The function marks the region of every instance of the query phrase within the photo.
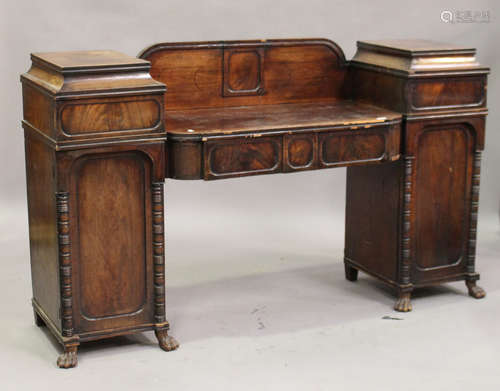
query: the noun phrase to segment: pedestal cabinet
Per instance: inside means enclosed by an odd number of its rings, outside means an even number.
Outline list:
[[[32,68],[21,77],[23,88],[24,120],[31,262],[35,319],[38,326],[46,325],[65,348],[58,361],[59,367],[71,367],[77,364],[77,346],[83,341],[153,329],[163,349],[172,350],[178,346],[175,340],[167,335],[168,325],[165,315],[163,191],[165,165],[165,130],[163,125],[164,85],[150,78],[148,62],[110,51],[46,53],[32,55]]]
[[[484,136],[486,109],[486,80],[488,69],[480,66],[475,59],[475,50],[423,41],[370,41],[358,43],[358,51],[351,62],[350,71],[351,86],[355,98],[403,113],[402,160],[384,165],[348,168],[347,179],[346,239],[345,255],[346,277],[355,281],[358,270],[363,270],[380,278],[397,289],[400,294],[394,308],[399,311],[411,311],[410,293],[416,287],[456,280],[465,280],[470,294],[477,299],[486,295],[476,284],[479,277],[475,270],[476,235],[480,174],[481,152],[484,148]]]

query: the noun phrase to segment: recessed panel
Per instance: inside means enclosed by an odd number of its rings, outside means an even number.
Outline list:
[[[260,58],[258,52],[254,51],[250,51],[246,52],[232,52],[229,58],[228,70],[229,72],[225,75],[228,79],[228,87],[233,91],[244,91],[253,90],[259,87],[261,70],[260,69]]]
[[[320,135],[320,149],[321,163],[326,166],[345,164],[351,162],[377,160],[384,158],[385,148],[385,138],[383,134],[372,132],[349,131],[349,133],[345,132],[334,132]]]
[[[83,317],[89,320],[95,320],[112,316],[129,315],[142,310],[146,300],[146,244],[145,221],[145,185],[147,181],[145,174],[143,157],[135,154],[127,154],[88,158],[80,163],[77,176],[78,245],[79,257],[78,268],[80,295],[80,310]]]
[[[313,155],[313,144],[312,140],[308,139],[299,139],[291,142],[288,147],[289,155],[289,163],[296,167],[304,167],[312,163]]]
[[[308,134],[294,135],[285,135],[285,171],[301,170],[315,167],[317,152],[317,136],[313,133]]]
[[[474,107],[483,105],[485,94],[485,79],[474,77],[462,77],[454,79],[425,79],[412,82],[410,101],[413,110],[419,110],[464,107]]]
[[[223,76],[223,96],[227,97],[245,95],[262,95],[265,93],[264,86],[264,60],[263,56],[264,52],[261,48],[249,49],[228,49],[224,49]]]
[[[467,216],[467,173],[469,149],[468,134],[466,130],[462,128],[455,129],[431,130],[426,131],[419,137],[418,156],[416,163],[415,204],[416,244],[415,259],[419,268],[423,270],[452,265],[460,262],[464,255],[465,235],[468,223]]]
[[[156,45],[144,51],[141,57],[151,62],[151,75],[154,79],[167,85],[168,91],[166,95],[165,106],[166,111],[213,107],[237,107],[245,105],[313,102],[342,99],[346,72],[345,59],[341,50],[332,42],[321,39],[306,39],[292,40],[284,40],[224,42],[204,42],[173,44],[168,43]],[[258,53],[260,66],[255,68],[256,57],[254,53]],[[256,87],[257,73],[259,73],[259,85]]]
[[[127,101],[121,101],[101,103],[87,103],[69,104],[64,107],[61,112],[61,126],[63,131],[68,135],[78,135],[96,133],[141,130],[146,130],[154,128],[159,124],[160,118],[160,104],[156,101],[151,99],[149,100]]]
[[[265,138],[249,141],[240,141],[238,140],[214,143],[207,146],[207,159],[208,167],[206,168],[205,177],[220,177],[240,175],[247,175],[277,171],[280,169],[281,155],[281,146],[280,139],[276,138]]]

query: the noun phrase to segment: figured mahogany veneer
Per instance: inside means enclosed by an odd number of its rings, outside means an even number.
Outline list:
[[[170,165],[167,176],[178,179],[192,179],[196,178],[213,179],[235,176],[292,171],[399,159],[400,129],[400,115],[374,106],[347,101],[334,102],[298,103],[173,111],[166,112],[166,124],[168,128]],[[181,143],[188,143],[196,152],[188,158],[184,156],[191,153],[188,148],[178,149]],[[191,161],[192,168],[185,167]]]
[[[111,51],[78,52],[33,54],[33,67],[22,76],[23,90],[27,184],[34,311],[37,326],[46,325],[65,348],[58,360],[59,367],[68,368],[77,365],[77,348],[81,342],[147,330],[155,330],[161,349],[174,350],[179,344],[166,334],[169,326],[165,313],[164,262],[163,187],[165,167],[165,136],[163,107],[165,86],[149,77],[149,63]]]
[[[398,159],[400,151],[400,114],[374,106],[350,100],[346,85],[347,65],[343,52],[335,43],[323,39],[308,40],[284,40],[211,42],[197,43],[159,44],[146,49],[139,56],[152,62],[151,75],[168,86],[168,97],[165,108],[165,122],[168,138],[168,161],[166,177],[179,179],[217,179],[248,175],[263,174],[379,162]]]
[[[465,279],[470,296],[484,298],[485,292],[475,284],[479,277],[475,270],[475,261],[481,152],[484,148],[486,105],[486,79],[489,69],[479,65],[475,58],[475,49],[465,48],[425,41],[366,41],[358,43],[358,51],[351,62],[349,80],[353,98],[403,113],[404,122],[402,141],[402,161],[382,166],[349,168],[347,175],[346,236],[345,261],[347,279],[355,280],[357,270],[364,270],[398,289],[399,296],[394,309],[407,312],[412,308],[410,300],[411,291],[416,287]],[[376,206],[386,206],[386,213],[372,212]]]
[[[347,73],[347,65],[344,54],[334,42],[323,39],[284,39],[278,40],[205,42],[167,43],[156,44],[143,50],[138,56],[151,62],[151,75],[154,79],[167,85],[168,91],[168,99],[165,103],[165,111],[203,108],[307,102],[326,100],[343,100],[344,81]]]
[[[354,281],[361,269],[397,289],[396,311],[411,311],[411,292],[417,287],[464,279],[470,295],[479,299],[486,294],[476,283],[475,259],[481,152],[484,148],[487,70],[475,60],[475,50],[426,41],[358,41],[358,52],[349,63],[336,43],[323,39],[166,43],[149,46],[136,59],[113,51],[44,53],[32,54],[33,66],[22,78],[33,301],[37,326],[47,325],[65,349],[57,364],[66,369],[77,364],[77,348],[81,342],[153,329],[162,350],[174,350],[180,345],[166,333],[169,327],[165,311],[164,179],[216,179],[347,166],[346,226],[344,263],[346,279]]]

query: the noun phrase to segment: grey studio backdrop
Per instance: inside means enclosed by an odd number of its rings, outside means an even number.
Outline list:
[[[5,321],[0,322],[0,376],[9,389],[29,388],[43,377],[45,384],[72,384],[73,389],[86,386],[133,387],[185,389],[267,389],[328,389],[341,385],[341,389],[396,389],[386,384],[389,379],[412,379],[404,389],[464,389],[471,386],[497,390],[498,374],[500,282],[499,251],[500,141],[498,104],[500,100],[499,1],[335,1],[331,0],[287,1],[276,0],[230,1],[137,1],[0,0],[1,38],[0,104],[2,127],[0,150],[0,254],[1,264],[0,305]],[[345,197],[345,168],[219,181],[166,181],[167,311],[175,335],[183,345],[178,352],[167,354],[157,349],[150,334],[91,344],[81,349],[79,368],[61,373],[55,367],[58,346],[46,332],[34,327],[29,302],[31,295],[22,119],[22,101],[19,75],[30,68],[30,52],[72,50],[113,49],[131,55],[156,42],[276,38],[324,37],[336,41],[349,59],[354,55],[356,39],[421,38],[477,47],[479,63],[490,66],[486,146],[482,167],[477,265],[488,297],[480,303],[466,297],[463,282],[416,293],[413,313],[401,315],[392,312],[393,296],[389,290],[364,275],[355,285],[344,281],[342,265]],[[489,11],[490,23],[445,23],[439,18],[443,11]],[[405,321],[380,320],[386,315],[400,318]],[[15,366],[33,375],[20,376]],[[361,367],[367,376],[356,376]]]

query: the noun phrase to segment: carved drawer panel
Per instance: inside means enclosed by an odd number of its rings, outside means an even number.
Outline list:
[[[205,179],[213,179],[247,175],[271,173],[281,171],[282,151],[282,144],[280,136],[223,140],[214,140],[206,142],[204,148],[204,175]]]
[[[320,133],[318,142],[319,154],[319,166],[324,168],[329,167],[344,165],[351,163],[362,163],[385,160],[390,156],[394,156],[400,152],[395,147],[394,140],[387,140],[395,135],[387,127],[386,129],[368,130],[352,130]],[[399,133],[395,136],[399,139]]]
[[[312,169],[317,168],[317,134],[313,133],[305,133],[307,134],[286,135],[284,139],[284,171],[292,171]]]
[[[59,110],[59,128],[66,137],[89,136],[105,136],[110,133],[124,132],[128,133],[133,132],[145,132],[159,130],[161,127],[161,109],[162,105],[161,100],[149,95],[148,97],[128,97],[107,99],[106,101],[94,99],[87,99],[79,101],[73,101],[62,104]]]
[[[389,160],[395,160],[399,158],[400,150],[400,123],[386,125],[360,129],[356,127],[345,130],[335,130],[325,131],[320,129],[303,132],[280,134],[269,136],[261,136],[251,135],[227,138],[220,138],[216,137],[205,139],[203,143],[203,172],[201,176],[205,179],[220,179],[238,176],[262,174],[280,172],[290,172],[365,163],[374,163]],[[169,152],[174,154],[171,166],[175,173],[174,177],[191,178],[196,177],[196,173],[186,175],[181,169],[178,162],[190,157],[186,154],[175,156],[183,151],[175,150],[173,145]]]
[[[431,79],[433,78],[411,81],[409,89],[409,94],[410,110],[417,111],[443,109],[449,109],[473,107],[480,107],[485,105],[485,98],[486,78],[482,76],[480,77],[461,77],[451,78]]]

